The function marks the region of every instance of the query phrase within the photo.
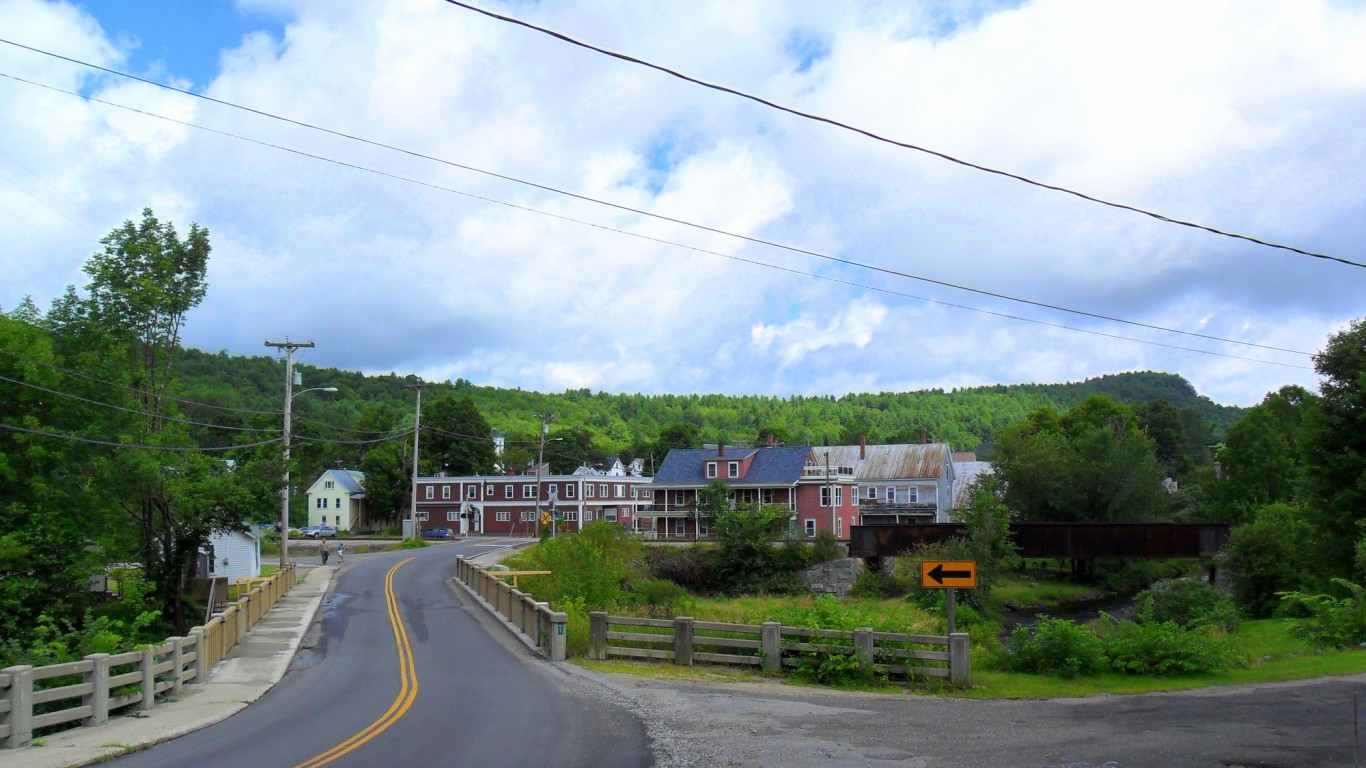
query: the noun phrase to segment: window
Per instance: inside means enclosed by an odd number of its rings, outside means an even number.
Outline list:
[[[706,467],[706,476],[709,480],[717,477],[717,462],[707,462]]]
[[[683,506],[686,504],[684,491],[675,491],[675,499],[674,503],[678,506]]]
[[[585,488],[586,498],[595,498],[596,492],[596,486],[593,484],[587,484]]]
[[[890,504],[896,503],[897,497],[896,488],[892,486],[888,486],[886,489],[886,502]]]
[[[487,485],[484,492],[485,494],[485,498],[492,498],[495,494],[495,486],[491,485]]]
[[[328,521],[328,516],[326,515],[322,515],[321,519],[322,525],[326,525]]]
[[[827,507],[831,506],[831,486],[820,486],[820,506]]]
[[[868,501],[872,502],[876,502],[878,498],[878,490],[876,486],[871,486],[866,489],[866,497]]]
[[[843,486],[836,486],[834,489],[835,506],[838,507],[843,506],[844,502],[844,490]]]
[[[842,537],[843,533],[843,518],[837,517],[835,523],[835,534],[837,538]]]
[[[326,509],[329,508],[329,500],[328,498],[324,498],[320,501],[322,501],[322,508]]]
[[[578,522],[579,518],[579,511],[563,511],[562,516],[563,522]]]
[[[510,522],[511,518],[511,515],[510,511],[497,511],[495,514],[495,518],[497,522]]]
[[[322,507],[322,500],[323,499],[319,498],[315,500],[315,508],[317,509],[321,509]]]
[[[520,514],[520,518],[522,522],[526,522],[535,520],[535,510],[522,510]]]
[[[324,488],[329,490],[334,488],[335,484],[333,480],[328,480],[324,482]]]
[[[808,519],[804,521],[805,523],[805,532],[808,537],[814,537],[816,534],[816,521],[813,519]]]
[[[599,486],[599,495],[603,498],[609,498],[609,489],[608,485],[604,483]]]
[[[675,534],[681,536],[686,535],[686,523],[684,519],[679,519],[675,521]]]
[[[762,503],[766,505],[774,503],[774,493],[773,489],[763,489],[761,493]]]
[[[727,471],[730,478],[739,478],[739,462],[732,461],[728,463]]]
[[[450,499],[451,495],[451,490],[449,485],[442,485],[442,499],[446,500]]]
[[[475,485],[466,486],[466,498],[470,500],[477,500],[478,496],[479,486]]]
[[[704,536],[709,535],[709,521],[706,519],[700,519],[699,522],[699,535]]]
[[[613,507],[602,509],[602,519],[612,522],[618,521],[618,509]],[[591,520],[592,513],[589,511],[589,519]]]
[[[504,485],[504,495],[506,499],[514,499],[514,488],[513,484],[509,483]]]
[[[565,499],[571,499],[575,498],[576,490],[576,485],[572,483],[566,484],[565,491]]]
[[[434,488],[430,485],[425,487],[425,499],[434,499]]]
[[[622,498],[625,496],[624,489],[624,485],[618,484],[614,486],[614,498]]]
[[[446,516],[447,522],[452,522],[456,521],[460,519],[458,510],[452,509],[447,511]]]
[[[422,511],[417,513],[415,517],[418,522],[424,522],[429,520],[429,511]]]
[[[639,489],[639,497],[644,500],[651,501],[652,503],[654,494],[653,490],[647,489]]]
[[[536,498],[535,488],[535,484],[524,484],[522,487],[522,499],[532,499]]]
[[[907,502],[912,503],[918,503],[918,486],[909,486],[907,493]]]

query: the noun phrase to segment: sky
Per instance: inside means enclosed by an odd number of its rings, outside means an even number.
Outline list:
[[[967,167],[702,87],[437,0],[144,0],[0,0],[0,309],[11,310],[28,295],[43,309],[69,285],[85,286],[81,268],[104,235],[148,206],[183,231],[194,221],[210,231],[209,291],[183,329],[187,346],[245,355],[276,354],[263,340],[312,340],[295,359],[313,365],[543,391],[820,395],[1068,381],[1139,369],[1178,373],[1218,403],[1249,406],[1285,384],[1317,385],[1310,354],[1366,311],[1366,269],[1198,231]],[[474,4],[705,80],[973,163],[1181,219],[1366,264],[1366,6],[1345,0],[928,2],[508,2],[480,0]],[[152,86],[48,54],[170,85],[217,102]]]

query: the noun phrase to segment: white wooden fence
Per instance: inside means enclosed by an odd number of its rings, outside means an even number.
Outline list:
[[[79,661],[40,666],[19,665],[0,670],[0,747],[11,749],[30,745],[35,730],[77,722],[89,728],[107,722],[111,714],[134,708],[147,711],[157,704],[157,695],[165,693],[178,694],[184,684],[203,682],[209,669],[226,655],[295,584],[296,568],[291,562],[287,568],[262,581],[203,626],[193,627],[187,636],[169,638],[161,644],[119,654],[92,654]]]

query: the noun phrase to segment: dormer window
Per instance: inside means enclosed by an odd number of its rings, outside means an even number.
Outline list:
[[[739,461],[732,461],[728,463],[728,477],[733,478],[739,478]]]
[[[709,479],[713,479],[717,477],[717,462],[706,462],[706,477]]]

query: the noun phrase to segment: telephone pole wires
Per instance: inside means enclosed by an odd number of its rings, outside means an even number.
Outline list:
[[[280,567],[283,572],[288,563],[288,539],[290,523],[290,457],[293,373],[292,362],[292,355],[295,350],[301,348],[315,348],[314,341],[290,341],[287,336],[284,341],[264,341],[265,346],[283,349],[286,355],[285,378],[285,391],[283,421],[283,453],[284,465],[281,492],[280,535]]]

